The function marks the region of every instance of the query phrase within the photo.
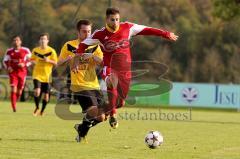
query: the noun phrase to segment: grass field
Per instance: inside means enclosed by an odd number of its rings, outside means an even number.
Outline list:
[[[119,117],[120,123],[119,128],[115,130],[111,130],[107,122],[99,124],[91,130],[88,136],[89,144],[76,143],[74,139],[76,135],[73,126],[78,121],[67,120],[63,120],[57,117],[54,112],[54,104],[48,104],[46,117],[32,117],[33,103],[18,103],[18,113],[12,113],[10,107],[10,102],[0,102],[0,159],[30,159],[67,158],[78,159],[144,159],[188,159],[192,158],[211,159],[240,159],[240,114],[235,111],[199,110],[179,109],[164,109],[160,112],[167,114],[185,114],[179,121],[175,118],[160,120],[146,120],[146,114],[159,113],[159,109],[149,108],[124,108],[119,111]],[[164,135],[164,142],[162,146],[157,149],[150,149],[146,147],[143,140],[145,135],[149,130],[158,130]],[[72,111],[80,112],[80,108],[73,106]],[[125,115],[136,114],[129,116]]]

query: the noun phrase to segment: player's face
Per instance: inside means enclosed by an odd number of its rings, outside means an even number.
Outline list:
[[[80,31],[79,29],[78,35],[81,41],[85,39],[91,35],[91,25],[82,25]]]
[[[14,48],[18,48],[21,47],[22,42],[20,37],[15,37],[13,40],[13,46]]]
[[[45,35],[43,36],[41,36],[39,42],[40,46],[44,47],[48,45],[49,40],[47,36]]]
[[[109,27],[114,30],[116,30],[119,25],[120,21],[120,15],[118,14],[112,14],[114,15],[110,15],[106,18],[106,22]]]

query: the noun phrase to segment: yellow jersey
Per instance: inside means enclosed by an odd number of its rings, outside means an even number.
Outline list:
[[[39,47],[34,48],[32,51],[32,53],[31,60],[35,62],[35,64],[33,68],[32,78],[35,79],[39,80],[41,82],[46,83],[50,83],[52,82],[52,78],[51,74],[52,72],[53,64],[49,63],[44,61],[44,58],[47,58],[56,62],[57,62],[57,56],[56,52],[52,47],[48,46],[47,48],[43,49]]]
[[[74,73],[73,71],[70,72],[71,80],[71,85],[70,89],[74,92],[77,92],[85,90],[99,90],[100,88],[97,75],[96,76],[96,71],[95,71],[97,63],[94,61],[92,57],[89,57],[91,58],[84,60],[79,58],[80,62],[78,71]],[[79,40],[73,40],[65,43],[61,50],[61,52],[59,56],[59,61],[62,60],[66,59],[69,56],[75,56],[75,51],[77,48],[80,42]],[[97,45],[93,46],[91,46],[86,49],[85,52],[93,53],[93,55],[94,55],[101,59],[103,58],[103,54],[99,46]],[[70,61],[70,65],[73,64],[73,61]]]

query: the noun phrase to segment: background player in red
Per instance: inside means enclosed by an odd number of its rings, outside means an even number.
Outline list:
[[[27,75],[27,66],[31,65],[30,64],[30,61],[31,53],[29,49],[21,46],[22,42],[21,37],[18,35],[12,38],[13,40],[13,44],[12,42],[13,47],[7,50],[3,60],[3,63],[9,74],[10,83],[11,89],[11,101],[13,112],[16,112],[16,101],[18,100],[22,93],[23,87],[24,89],[25,79]]]
[[[121,107],[125,104],[125,100],[129,89],[131,78],[131,62],[130,41],[130,37],[138,35],[150,35],[162,37],[174,41],[175,41],[179,38],[175,34],[164,30],[159,29],[136,24],[128,22],[124,22],[120,23],[120,13],[118,9],[114,8],[108,8],[106,11],[106,26],[100,30],[96,30],[92,35],[92,36],[80,43],[77,52],[81,55],[89,45],[94,45],[99,44],[103,52],[103,66],[104,66],[102,74],[103,79],[106,81],[108,92],[109,108],[110,114],[110,118],[109,122],[112,128],[117,128],[118,124],[116,117],[116,108]]]

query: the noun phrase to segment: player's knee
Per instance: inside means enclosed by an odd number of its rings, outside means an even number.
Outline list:
[[[35,97],[39,97],[40,95],[40,89],[35,89],[34,91],[34,95]]]
[[[44,95],[44,100],[48,102],[49,100],[49,95],[50,94],[46,93]]]
[[[17,93],[17,87],[16,86],[12,86],[11,88],[11,92],[16,93]]]
[[[34,91],[34,96],[37,97],[39,97],[39,94],[35,92]]]
[[[92,106],[88,108],[87,113],[89,116],[93,117],[97,116],[98,112],[98,110],[96,106]]]
[[[103,122],[105,119],[105,114],[99,114],[96,119],[100,122]]]

